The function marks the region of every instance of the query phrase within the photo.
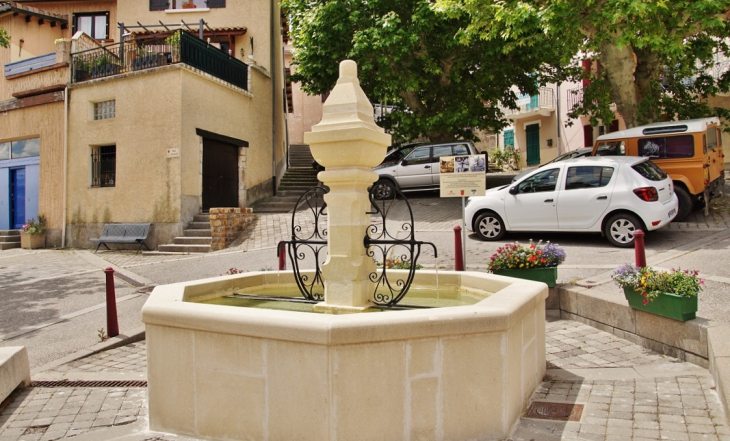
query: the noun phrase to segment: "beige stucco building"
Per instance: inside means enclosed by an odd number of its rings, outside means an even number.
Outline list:
[[[80,1],[24,2],[48,16],[65,17],[66,26],[45,26],[56,31],[32,35],[34,51],[20,59],[32,58],[55,51],[55,39],[64,38],[74,41],[58,43],[73,54],[64,53],[65,64],[56,68],[52,82],[60,88],[56,102],[35,108],[38,116],[24,110],[0,132],[0,141],[41,135],[38,212],[47,215],[50,229],[47,245],[89,247],[88,239],[99,235],[104,223],[154,223],[148,243],[152,248],[179,235],[193,216],[214,207],[244,207],[272,193],[286,166],[286,131],[283,104],[283,62],[279,2],[268,1],[217,0],[185,2],[178,0],[130,0],[122,2],[84,2]],[[17,51],[18,26],[11,12],[5,20],[14,45],[1,51],[4,63],[16,61],[11,55]],[[4,99],[12,82],[6,77],[0,84]],[[186,35],[171,37],[181,27]],[[46,86],[37,74],[35,82]],[[0,118],[0,127],[8,121]]]

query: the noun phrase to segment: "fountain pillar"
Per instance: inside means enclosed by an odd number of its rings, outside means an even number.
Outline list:
[[[379,176],[370,169],[382,162],[392,138],[374,123],[373,108],[360,86],[355,61],[349,60],[340,62],[339,79],[323,106],[323,116],[320,123],[312,127],[312,132],[304,133],[304,140],[310,147],[313,156],[318,163],[326,168],[317,177],[331,189],[324,197],[327,204],[328,222],[328,257],[322,269],[325,288],[325,300],[316,307],[320,309],[363,309],[369,306],[368,300],[372,294],[372,283],[363,283],[376,268],[372,258],[366,255],[363,240],[366,230],[370,223],[370,206],[367,189]]]

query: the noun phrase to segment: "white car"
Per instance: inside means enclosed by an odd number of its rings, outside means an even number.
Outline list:
[[[656,230],[669,223],[677,214],[678,202],[671,179],[657,166],[645,157],[610,157],[604,156],[572,159],[543,166],[510,185],[487,190],[486,196],[470,197],[465,210],[466,228],[474,232],[483,240],[501,240],[507,232],[601,232],[613,246],[631,247],[634,241],[634,232],[638,230],[647,231]]]

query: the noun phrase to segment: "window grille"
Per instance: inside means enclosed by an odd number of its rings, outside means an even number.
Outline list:
[[[101,102],[94,103],[94,120],[101,120],[113,118],[115,117],[115,100],[109,100]]]
[[[91,156],[92,160],[92,187],[115,187],[116,151],[116,145],[112,146],[102,146],[93,148]]]

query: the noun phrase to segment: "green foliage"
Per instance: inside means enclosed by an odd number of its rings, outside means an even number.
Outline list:
[[[521,158],[519,149],[516,149],[512,146],[507,146],[503,149],[497,149],[491,152],[490,153],[490,158],[494,161],[498,168],[503,169],[509,166],[513,167],[515,170],[519,168]]]
[[[0,28],[0,47],[7,48],[9,45],[10,41],[10,37],[7,33],[3,28]]]
[[[487,269],[491,271],[503,269],[523,269],[546,268],[555,267],[563,263],[566,257],[565,250],[556,244],[548,242],[544,244],[542,242],[534,243],[531,239],[529,245],[523,246],[516,242],[512,244],[506,244],[502,247],[498,248],[495,254],[491,256]]]
[[[509,89],[515,84],[522,93],[537,94],[539,85],[565,76],[560,67],[563,61],[554,57],[560,52],[544,43],[557,44],[536,34],[532,44],[522,46],[520,51],[509,51],[510,47],[520,43],[508,35],[498,39],[467,38],[465,31],[471,22],[468,14],[458,11],[443,11],[435,8],[430,0],[284,0],[283,6],[290,15],[296,71],[292,80],[301,82],[304,90],[311,94],[325,94],[333,88],[338,76],[338,63],[345,59],[354,59],[358,64],[361,85],[372,102],[386,103],[394,109],[378,122],[393,134],[394,142],[422,138],[437,142],[459,139],[475,140],[473,129],[496,131],[506,126],[498,103],[515,108],[516,95]]]
[[[585,73],[573,70],[574,80],[589,79],[591,83],[584,89],[583,104],[573,109],[571,116],[588,115],[594,125],[600,120],[608,122],[615,118],[609,104],[614,103],[629,127],[669,117],[683,119],[704,116],[718,112],[707,105],[703,99],[730,89],[730,73],[726,72],[718,78],[707,75],[707,71],[714,68],[717,55],[728,51],[730,0],[604,0],[599,2],[578,0],[438,0],[438,8],[450,14],[468,13],[471,21],[464,34],[471,39],[499,40],[509,36],[514,42],[506,48],[512,51],[521,51],[523,47],[537,44],[536,36],[562,42],[561,58],[567,62],[573,56],[573,66],[581,63],[576,54],[589,54],[600,62],[600,69]]]
[[[32,233],[30,234],[39,233],[44,233],[47,228],[46,219],[44,215],[39,215],[37,222],[34,217],[26,221],[26,223],[22,226],[21,230],[26,233]]]
[[[401,260],[400,258],[387,258],[385,261],[385,269],[411,269],[411,262]],[[376,266],[379,268],[383,268],[383,262],[376,261]],[[418,270],[423,268],[423,266],[419,264],[416,264],[415,269]]]
[[[671,271],[660,271],[650,267],[639,268],[631,264],[625,264],[614,271],[612,278],[619,287],[632,289],[641,293],[644,298],[645,305],[656,298],[662,293],[671,293],[685,297],[692,297],[697,296],[704,286],[704,281],[698,277],[699,272],[695,270],[672,269]]]

